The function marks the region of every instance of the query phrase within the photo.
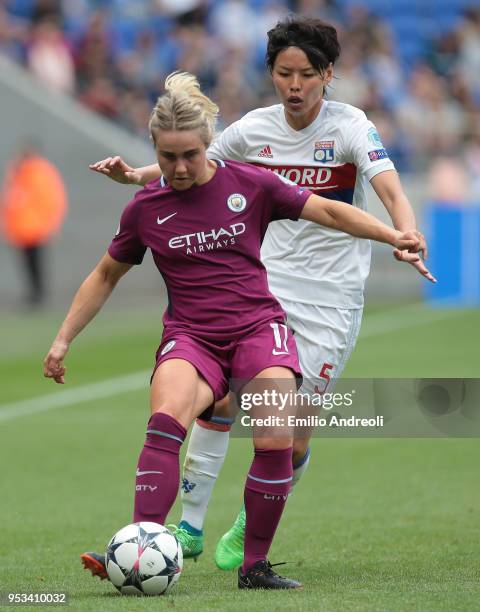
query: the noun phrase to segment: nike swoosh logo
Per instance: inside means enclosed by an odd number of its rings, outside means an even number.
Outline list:
[[[168,220],[172,217],[178,213],[176,212],[175,212],[170,215],[162,219],[161,220],[158,216],[157,219],[157,224],[160,225],[167,221]]]
[[[163,474],[163,472],[159,471],[139,471],[137,468],[136,477],[141,476],[149,474]]]

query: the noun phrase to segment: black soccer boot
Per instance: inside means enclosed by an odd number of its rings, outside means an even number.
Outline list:
[[[302,584],[297,581],[287,578],[281,576],[272,570],[272,566],[284,564],[282,563],[272,565],[268,560],[262,560],[257,562],[243,574],[240,567],[238,571],[238,587],[241,589],[299,589],[303,588]]]

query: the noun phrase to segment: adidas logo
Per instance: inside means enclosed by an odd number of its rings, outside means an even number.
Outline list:
[[[266,145],[260,152],[257,157],[273,158],[273,156],[270,145]]]

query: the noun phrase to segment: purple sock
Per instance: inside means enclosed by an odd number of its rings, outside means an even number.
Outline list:
[[[292,477],[292,448],[280,450],[272,450],[256,449],[254,458],[246,482],[244,495],[246,515],[243,573],[256,562],[266,559],[276,530],[281,517],[290,488]]]
[[[172,417],[162,413],[154,413],[148,423],[146,440],[139,458],[136,477],[134,515],[133,522],[146,521],[156,522],[163,525],[170,509],[174,502],[178,492],[180,471],[179,466],[179,454],[180,448],[186,436],[186,429]]]

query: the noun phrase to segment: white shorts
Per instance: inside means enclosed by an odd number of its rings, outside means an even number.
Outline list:
[[[288,325],[293,331],[304,381],[301,392],[306,393],[323,393],[327,391],[331,392],[335,382],[340,376],[355,345],[360,329],[362,314],[362,309],[343,309],[300,303],[278,298],[287,316]]]

